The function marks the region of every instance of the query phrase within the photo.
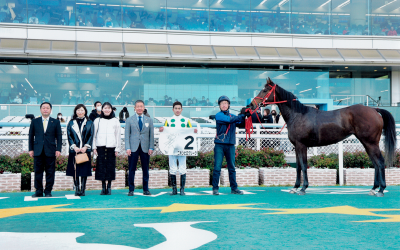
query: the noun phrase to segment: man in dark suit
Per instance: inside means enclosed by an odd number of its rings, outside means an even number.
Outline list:
[[[40,105],[40,109],[42,116],[31,121],[29,133],[29,155],[34,158],[34,165],[35,179],[34,184],[36,191],[32,197],[43,197],[43,172],[46,171],[46,186],[44,192],[46,197],[52,197],[51,192],[53,187],[55,176],[55,167],[56,157],[60,156],[62,144],[62,134],[59,120],[49,117],[53,106],[49,102],[44,102]]]
[[[153,120],[149,117],[144,114],[145,107],[143,101],[137,100],[135,104],[135,110],[136,114],[130,117],[126,120],[125,133],[125,148],[128,156],[129,166],[129,191],[128,196],[134,196],[134,182],[136,167],[140,155],[142,169],[143,173],[143,195],[151,195],[148,187],[149,177],[149,165],[150,155],[152,154],[154,145],[154,133]]]

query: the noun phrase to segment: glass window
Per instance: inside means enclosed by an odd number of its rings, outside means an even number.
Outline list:
[[[141,86],[143,90],[141,99],[145,101],[149,106],[165,106],[166,96],[166,67],[143,67],[141,73],[140,79]]]
[[[95,2],[88,0],[78,0],[76,3],[77,8],[75,20],[73,16],[70,21],[70,26],[72,22],[76,26],[99,27],[116,28],[120,28],[122,23],[121,4],[121,0],[107,0],[109,1],[101,0],[96,0]]]
[[[166,0],[139,1],[122,0],[123,9],[122,24],[122,28],[147,29],[166,29],[166,14],[165,16],[166,8]]]
[[[42,65],[1,64],[0,68],[1,78],[0,104],[5,105],[9,108],[0,112],[0,118],[10,115],[22,116],[28,114],[40,115],[38,105],[46,100],[54,105],[53,116],[60,111],[65,116],[70,116],[75,105],[83,102],[90,110],[95,101],[99,101],[103,103],[107,101],[119,109],[123,106],[128,106],[129,112],[134,112],[132,107],[137,99],[143,100],[149,108],[149,114],[153,117],[163,117],[170,116],[169,112],[173,102],[180,101],[186,107],[184,115],[189,116],[206,117],[219,111],[217,100],[221,95],[227,95],[231,100],[231,106],[238,110],[246,105],[264,87],[268,76],[277,84],[296,95],[300,99],[334,99],[334,105],[351,105],[359,103],[371,106],[381,105],[386,106],[391,106],[390,72],[378,71],[377,69],[360,71],[339,70],[305,71],[296,70],[287,71],[279,70],[208,68],[192,68],[156,66],[126,67],[97,66],[91,65]]]
[[[369,35],[369,17],[368,13],[369,7],[369,0],[332,0],[332,6],[331,29],[332,27],[331,34],[336,35]]]
[[[13,2],[7,1],[3,1],[4,5],[0,6],[0,22],[5,23],[27,23],[27,14],[26,1],[20,0],[18,1],[11,1]]]
[[[274,1],[259,0],[255,1],[251,1],[251,11],[252,9],[251,17],[252,21],[251,26],[251,31],[258,33],[290,33],[290,19],[291,5],[291,1],[287,0],[279,1]]]
[[[329,89],[331,97],[334,101],[334,105],[346,105],[361,104],[371,106],[381,105],[386,106],[391,106],[390,91],[390,77],[388,72],[377,73],[373,72],[363,72],[357,71],[353,72],[349,71],[334,71],[330,73]]]
[[[297,98],[302,99],[312,99],[316,98],[321,99],[325,99],[329,98],[329,72],[319,72],[297,71],[252,71],[250,74],[253,82],[257,84],[252,85],[256,94],[261,90],[266,83],[266,79],[270,77],[272,81],[280,86],[286,90],[292,92]]]
[[[250,32],[251,24],[250,5],[250,1],[246,1],[224,0],[210,0],[210,31],[227,32]]]
[[[209,10],[209,0],[186,0],[184,1],[167,1],[167,29],[176,30],[181,30],[204,31],[210,31],[208,26],[209,22],[208,18]]]
[[[225,95],[229,97],[231,101],[231,106],[237,106],[239,102],[245,103],[244,101],[239,99],[238,80],[239,70],[233,69],[209,69],[208,73],[209,75],[209,99],[213,104],[214,106],[218,106],[217,100],[221,95]]]
[[[292,24],[291,26],[291,30],[293,34],[307,34],[330,35],[330,24],[331,0],[292,0],[292,11],[291,20]]]
[[[400,32],[400,16],[399,14],[400,2],[396,1],[375,0],[371,2],[371,34],[381,36],[398,36]]]
[[[54,1],[50,1],[28,0],[27,2],[28,6],[27,16],[25,16],[23,22],[30,24],[53,25],[58,25],[71,26],[75,25],[74,22],[70,23],[75,19],[75,1],[67,0]]]
[[[0,78],[0,83],[1,89],[0,100],[2,104],[26,104],[30,103],[30,98],[36,95],[34,89],[30,87],[27,80],[28,76],[28,65],[1,65],[0,68],[3,77]]]

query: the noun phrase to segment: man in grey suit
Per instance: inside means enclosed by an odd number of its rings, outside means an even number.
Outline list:
[[[135,103],[135,110],[136,114],[130,117],[126,120],[125,133],[125,148],[128,155],[129,167],[129,191],[128,196],[134,196],[134,183],[135,173],[139,157],[140,155],[142,169],[143,173],[143,195],[151,195],[148,187],[149,175],[149,165],[150,155],[152,154],[154,145],[154,130],[152,118],[146,116],[144,113],[145,108],[143,100],[137,100]]]

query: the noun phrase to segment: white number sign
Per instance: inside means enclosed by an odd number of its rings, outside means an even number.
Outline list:
[[[159,143],[159,147],[162,153],[166,155],[190,156],[198,156],[198,149],[196,141],[197,136],[194,132],[194,128],[178,128],[164,127],[164,131],[160,133]]]

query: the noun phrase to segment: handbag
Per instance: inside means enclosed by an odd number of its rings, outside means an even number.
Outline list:
[[[81,164],[89,161],[89,159],[86,153],[82,153],[80,154],[76,154],[75,159],[75,163],[77,164]]]

